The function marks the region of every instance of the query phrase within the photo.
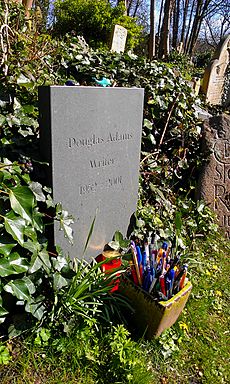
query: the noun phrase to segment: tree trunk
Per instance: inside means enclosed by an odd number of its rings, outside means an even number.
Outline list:
[[[185,33],[186,23],[188,11],[189,0],[185,0],[183,12],[183,19],[181,32],[181,36],[180,40],[183,45],[184,45],[185,41],[184,43]]]
[[[168,56],[169,52],[169,35],[171,18],[171,14],[174,2],[174,0],[165,0],[164,13],[160,37],[159,49],[159,53],[158,54],[159,58],[163,58]]]
[[[186,50],[188,55],[190,54],[192,45],[193,45],[196,33],[200,20],[200,16],[203,3],[203,0],[198,0],[195,14],[194,18],[191,32],[189,38],[187,48]]]
[[[194,51],[195,47],[198,37],[200,31],[201,25],[204,19],[206,12],[211,1],[211,0],[202,0],[198,0],[197,5],[196,14],[194,20],[192,29],[187,49],[187,53],[192,56]]]
[[[191,24],[192,24],[193,14],[194,9],[195,5],[195,0],[193,0],[192,5],[192,7],[190,13],[188,26],[185,40],[184,45],[184,51],[187,55],[187,50],[189,37]]]
[[[158,33],[158,40],[160,36],[160,34],[162,19],[163,12],[164,0],[161,0],[160,12],[159,17],[158,30],[157,35]]]
[[[176,0],[173,12],[173,34],[172,43],[172,47],[176,49],[177,47],[178,39],[179,25],[180,7],[180,0]]]
[[[150,59],[154,57],[155,55],[155,6],[156,8],[155,0],[151,0],[150,5],[150,30],[149,47],[149,57]]]

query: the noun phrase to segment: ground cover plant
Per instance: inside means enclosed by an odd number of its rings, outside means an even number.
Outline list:
[[[1,187],[0,224],[1,307],[2,333],[5,339],[33,326],[33,331],[0,344],[0,361],[3,365],[1,381],[6,383],[63,382],[121,383],[190,382],[197,383],[228,382],[229,373],[223,362],[228,359],[226,343],[228,307],[227,276],[224,284],[220,277],[228,269],[226,258],[229,248],[218,234],[218,227],[213,214],[204,203],[194,201],[194,188],[199,168],[205,158],[200,149],[200,125],[193,106],[199,102],[179,73],[165,64],[127,53],[120,55],[102,51],[94,51],[76,37],[68,35],[59,40],[35,29],[29,30],[21,7],[13,3],[7,22],[11,29],[5,27],[3,35],[7,54],[1,64],[0,111],[0,147],[1,153],[0,176]],[[107,296],[108,287],[103,280],[99,268],[78,264],[78,269],[72,267],[61,250],[52,248],[45,236],[45,231],[52,219],[58,219],[65,234],[71,236],[70,224],[72,219],[60,205],[54,206],[49,191],[40,183],[44,164],[40,164],[37,148],[37,141],[39,136],[37,94],[38,84],[64,84],[68,78],[77,84],[95,85],[93,78],[99,79],[103,76],[110,79],[113,86],[133,86],[145,88],[145,98],[140,176],[140,196],[136,218],[135,235],[142,237],[149,232],[157,232],[161,238],[173,241],[177,250],[190,265],[191,279],[194,285],[193,296],[178,323],[157,340],[147,343],[142,340],[134,342],[119,318],[115,322],[116,303],[111,296]],[[3,25],[6,16],[4,3],[1,3],[1,21]],[[24,329],[18,329],[18,318]]]

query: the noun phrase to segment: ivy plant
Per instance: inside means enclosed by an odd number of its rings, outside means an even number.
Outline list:
[[[49,196],[38,182],[31,181],[29,173],[25,173],[26,167],[25,163],[20,164],[16,162],[12,163],[5,158],[0,165],[0,186],[1,190],[0,201],[0,288],[0,323],[12,322],[12,312],[18,313],[17,308],[23,308],[28,314],[36,319],[40,320],[46,315],[53,300],[55,291],[68,284],[68,274],[66,273],[69,267],[67,260],[61,255],[50,253],[48,249],[48,242],[44,235],[46,226],[48,222],[45,223],[46,213],[45,214],[46,200],[50,206],[51,200]],[[56,217],[59,221],[60,225],[66,236],[68,235],[71,241],[72,233],[68,226],[72,220],[62,220],[67,217],[66,213],[60,210],[58,205]],[[16,328],[11,328],[11,334],[17,333]],[[61,275],[64,267],[65,269],[65,277]],[[47,290],[51,292],[47,298]]]

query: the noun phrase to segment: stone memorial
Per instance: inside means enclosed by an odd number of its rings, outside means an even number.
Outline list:
[[[227,77],[227,73],[229,68],[230,62],[230,35],[221,42],[216,51],[211,62],[207,68],[204,75],[202,89],[206,96],[206,102],[215,105],[230,105],[230,91],[225,92],[226,82],[228,81],[228,86],[230,89],[230,85]]]
[[[138,192],[139,165],[142,128],[143,102],[144,89],[130,88],[74,87],[59,86],[39,87],[40,138],[42,159],[49,163],[49,171],[47,177],[47,182],[53,189],[53,197],[55,202],[62,202],[63,207],[76,219],[72,227],[74,232],[74,243],[72,247],[57,226],[54,230],[54,242],[62,247],[64,251],[68,251],[71,258],[77,257],[82,259],[85,244],[92,224],[95,218],[93,232],[84,256],[86,258],[98,255],[103,249],[104,245],[111,240],[116,230],[121,231],[125,236],[132,216],[136,209]]]
[[[230,238],[230,116],[224,114],[220,116],[214,116],[204,122],[204,141],[205,149],[211,150],[211,154],[208,162],[204,168],[199,181],[199,197],[203,198],[218,215],[219,223],[223,229],[227,238]]]
[[[111,51],[114,52],[121,53],[119,52],[124,52],[126,43],[127,33],[127,29],[121,26],[116,24],[114,27],[113,34],[112,42],[111,47]]]

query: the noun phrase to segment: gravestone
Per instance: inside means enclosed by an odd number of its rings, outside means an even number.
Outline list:
[[[40,132],[41,151],[43,160],[50,162],[48,180],[53,189],[53,197],[56,202],[62,202],[63,207],[74,216],[75,221],[73,225],[74,235],[74,245],[70,246],[56,226],[54,232],[55,244],[59,244],[72,258],[76,257],[81,258],[88,234],[95,217],[95,223],[91,239],[84,257],[88,258],[99,254],[107,242],[111,240],[116,230],[120,230],[125,235],[132,215],[136,209],[138,190],[139,167],[142,126],[143,102],[143,89],[129,88],[76,87],[56,86],[39,88]]]
[[[111,49],[112,52],[118,52],[116,53],[124,52],[125,48],[126,41],[127,35],[127,29],[119,25],[115,25],[114,27],[112,40]]]
[[[199,187],[200,197],[204,199],[217,214],[219,221],[220,227],[222,227],[225,232],[227,238],[230,238],[230,116],[224,114],[220,116],[214,116],[204,122],[204,141],[205,149],[211,150],[210,158],[203,170],[199,183]]]
[[[227,80],[228,82],[227,75],[228,70],[230,63],[230,35],[222,41],[219,45],[215,53],[211,62],[207,68],[204,75],[202,89],[206,96],[206,102],[215,105],[223,105],[221,104],[229,105],[230,101],[230,93],[227,89],[227,99],[223,100],[224,98],[225,84]],[[227,86],[230,87],[229,81]]]

